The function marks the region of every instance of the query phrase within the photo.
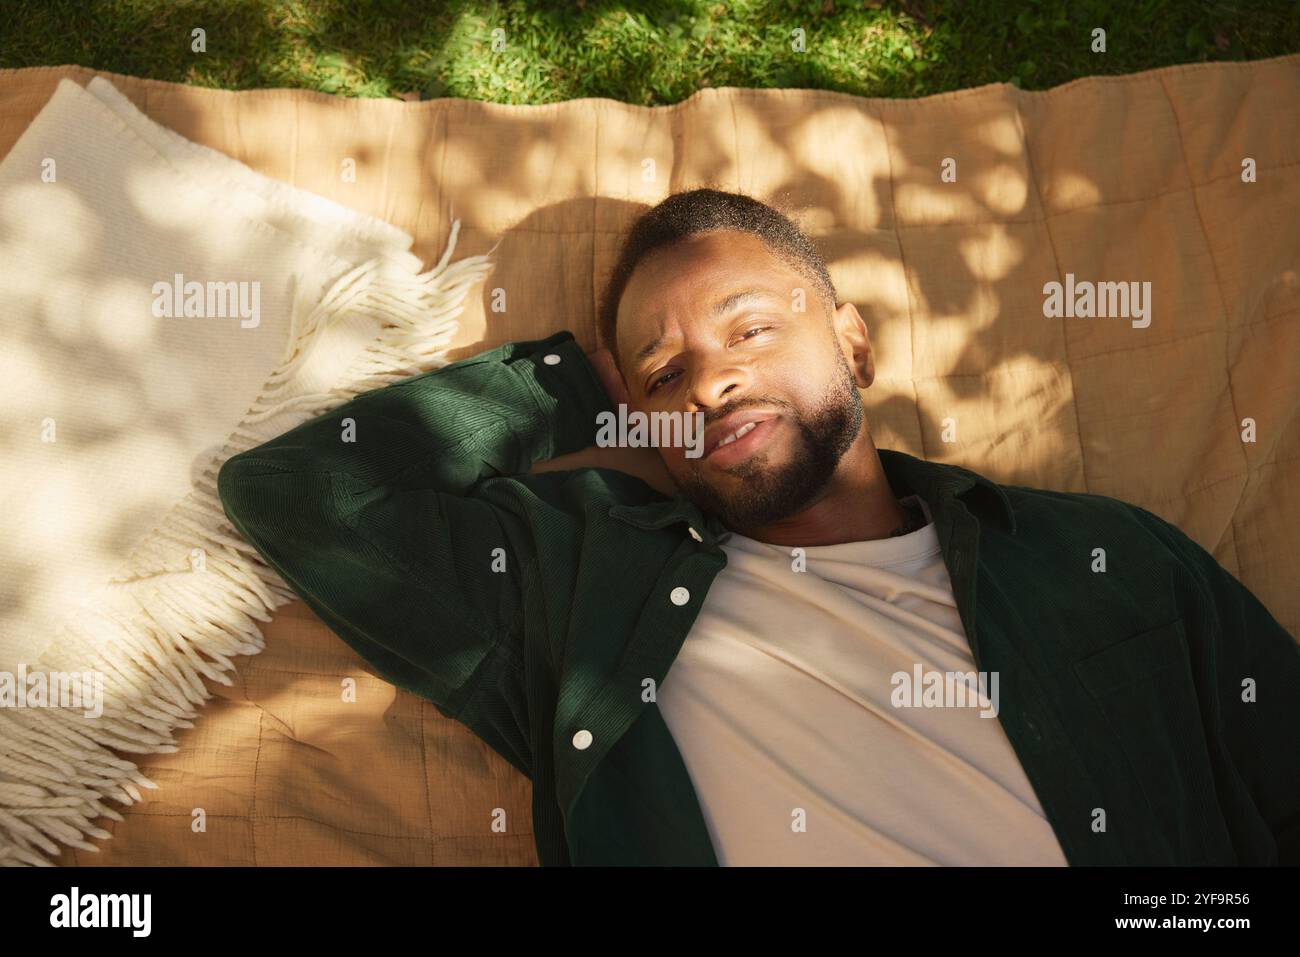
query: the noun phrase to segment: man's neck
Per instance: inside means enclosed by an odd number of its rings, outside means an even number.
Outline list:
[[[841,459],[835,474],[817,499],[798,513],[780,521],[752,529],[738,530],[747,537],[770,544],[794,546],[816,546],[886,538],[913,530],[925,524],[923,513],[918,525],[916,516],[900,503],[891,489],[878,453],[868,431],[865,427],[856,441]]]

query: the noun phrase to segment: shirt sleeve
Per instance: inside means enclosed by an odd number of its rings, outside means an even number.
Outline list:
[[[1202,585],[1215,620],[1210,631],[1215,641],[1208,654],[1214,670],[1217,712],[1221,719],[1222,734],[1235,766],[1276,840],[1280,865],[1300,865],[1300,644],[1238,579],[1221,566],[1211,554],[1172,524],[1134,505],[1141,522],[1160,537]],[[1246,679],[1253,683],[1254,700],[1243,700]]]
[[[603,384],[568,330],[541,340],[514,342],[368,392],[265,443],[229,458],[218,472],[218,492],[229,521],[306,604],[389,682],[432,701],[444,715],[463,721],[525,773],[531,773],[528,714],[523,672],[521,564],[538,559],[522,518],[479,493],[484,479],[526,473],[535,463],[592,445],[596,414],[610,406]]]

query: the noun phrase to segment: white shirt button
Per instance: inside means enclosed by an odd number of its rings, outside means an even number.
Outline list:
[[[692,527],[689,527],[689,534],[698,542],[703,542],[703,538],[697,530]]]
[[[673,589],[670,594],[671,601],[676,605],[680,606],[685,605],[689,601],[690,595],[688,589],[679,586]]]
[[[584,750],[592,744],[593,737],[590,731],[586,729],[581,729],[573,737],[572,742],[575,748],[579,750]]]
[[[543,359],[544,363],[550,365],[555,365],[561,363],[561,357],[557,354],[552,353],[550,354],[546,354]]]

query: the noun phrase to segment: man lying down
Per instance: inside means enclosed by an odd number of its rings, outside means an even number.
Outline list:
[[[225,463],[218,486],[229,520],[329,626],[391,682],[434,702],[532,779],[536,846],[541,864],[903,865],[1300,864],[1300,647],[1251,593],[1179,529],[1141,508],[1109,497],[1000,485],[969,470],[875,447],[859,394],[875,377],[870,331],[852,303],[839,303],[822,256],[790,220],[751,197],[704,189],[673,195],[636,221],[610,280],[599,317],[604,349],[587,356],[569,332],[505,345],[361,396]],[[610,424],[632,413],[682,416],[678,442],[607,450]]]

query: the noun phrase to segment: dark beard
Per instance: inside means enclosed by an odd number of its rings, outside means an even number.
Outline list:
[[[704,511],[713,513],[730,530],[742,533],[786,518],[806,508],[826,486],[834,474],[844,453],[849,449],[862,427],[863,407],[851,370],[840,354],[840,373],[811,415],[806,417],[784,403],[777,403],[783,414],[796,428],[801,446],[788,464],[774,469],[767,464],[768,452],[759,452],[725,471],[743,481],[742,487],[732,496],[724,498],[695,469],[678,485],[684,495]],[[773,405],[756,398],[751,402],[724,409],[723,415],[746,408]]]

